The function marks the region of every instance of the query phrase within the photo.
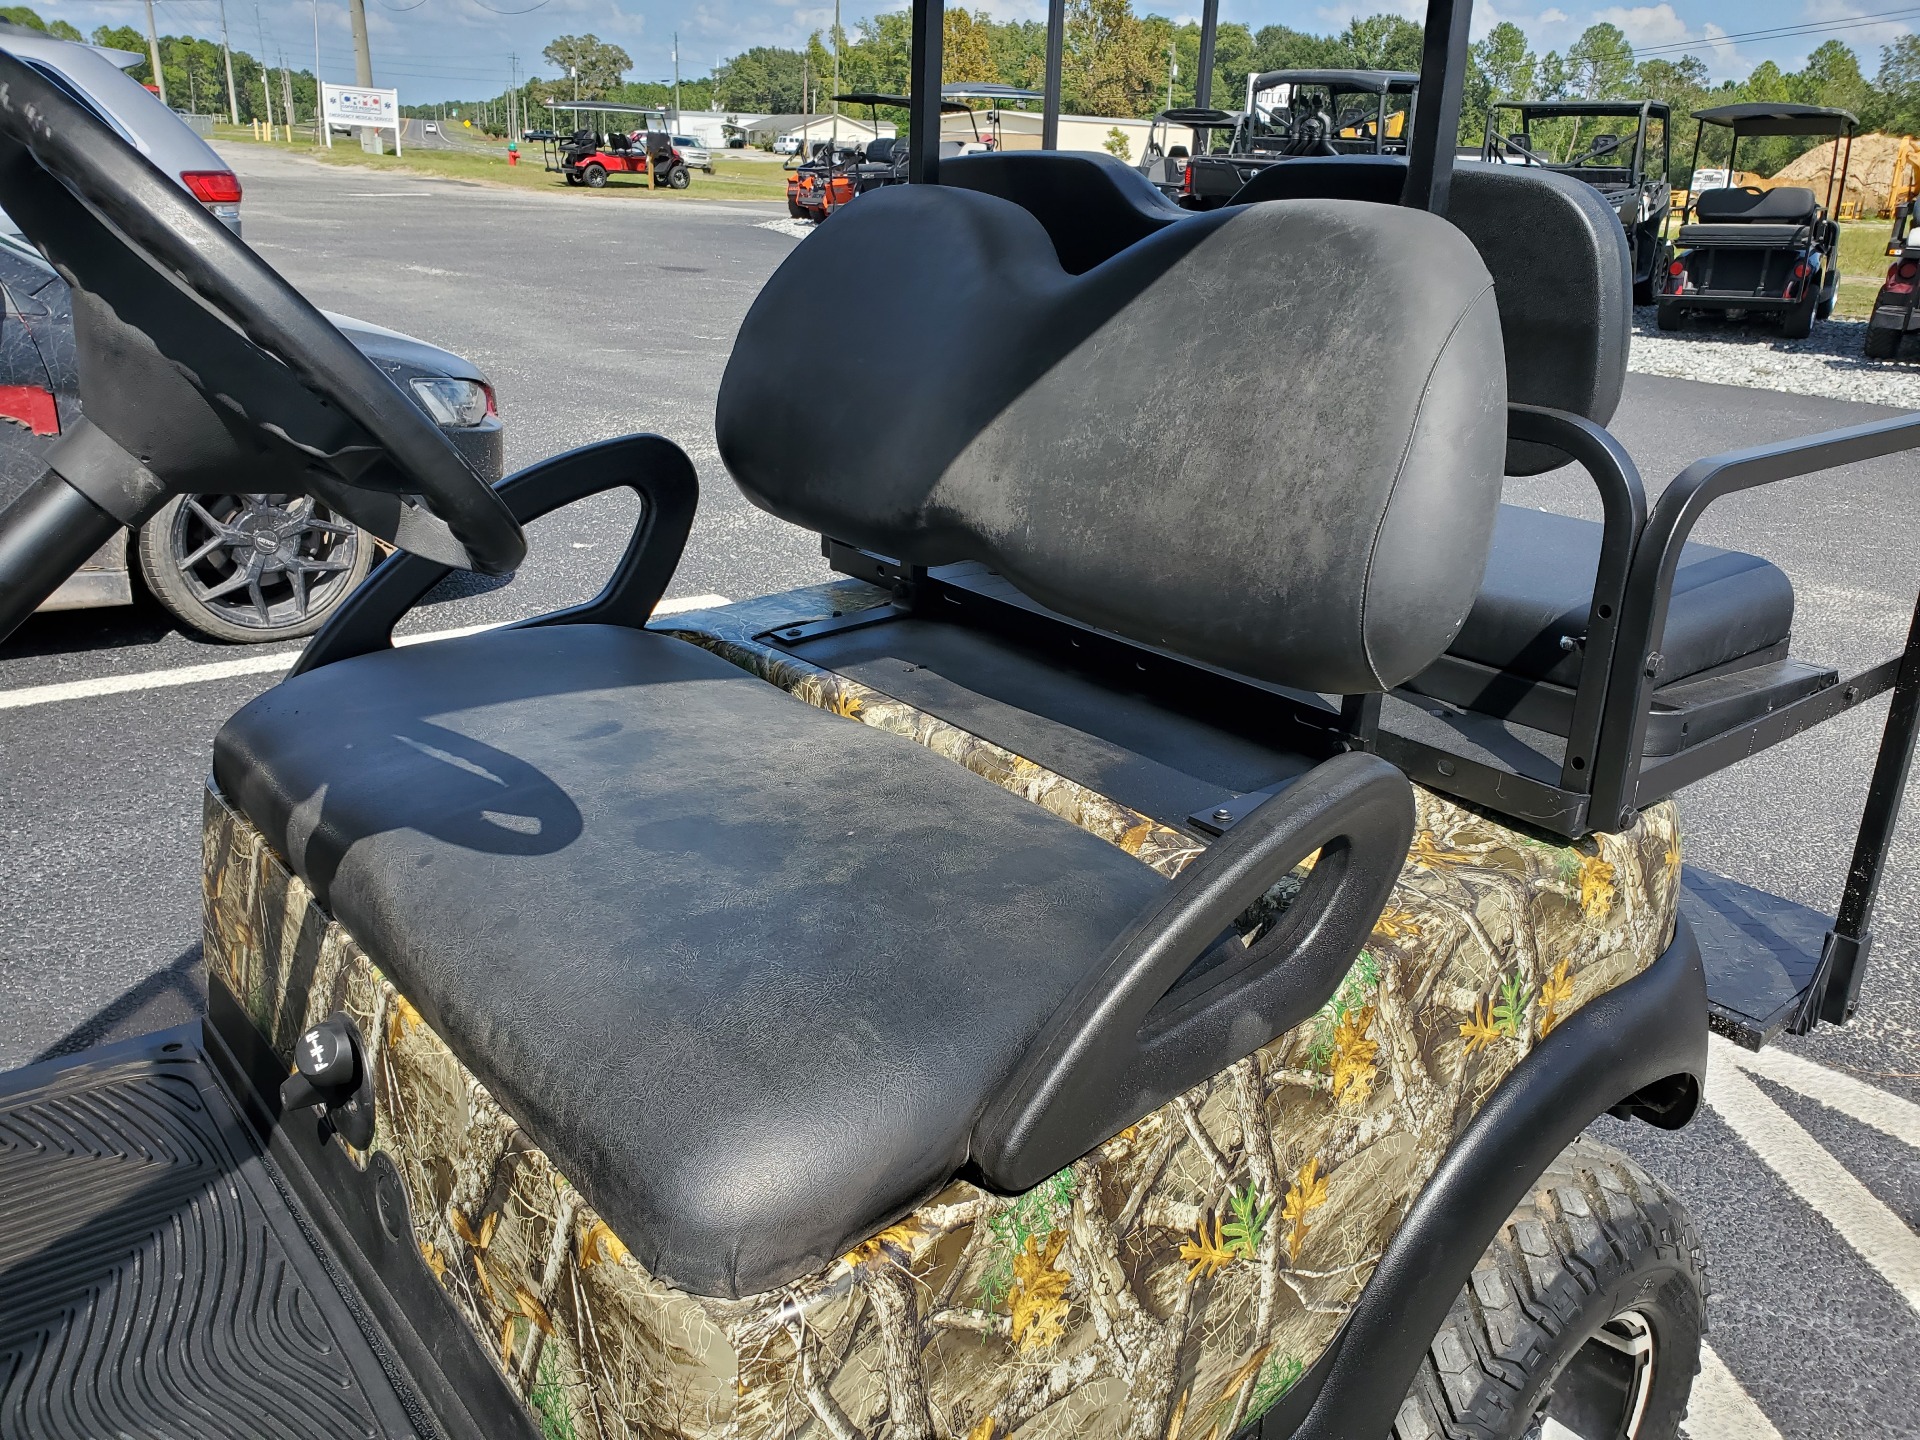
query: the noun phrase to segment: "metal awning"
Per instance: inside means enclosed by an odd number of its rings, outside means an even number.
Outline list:
[[[832,101],[872,106],[890,106],[902,108],[910,107],[911,101],[909,96],[871,92],[853,92],[834,95]],[[941,106],[942,113],[972,113],[971,107],[958,102],[943,99]]]
[[[1044,100],[1043,92],[1023,89],[1013,86],[989,83],[957,82],[941,86],[941,96],[948,98],[1011,101]]]
[[[662,106],[649,107],[605,101],[585,100],[562,102],[547,100],[545,104],[551,109],[596,114],[609,114],[666,115],[668,107]]]

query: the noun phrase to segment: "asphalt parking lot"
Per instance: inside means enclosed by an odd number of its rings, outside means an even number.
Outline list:
[[[246,237],[315,302],[461,350],[488,370],[502,398],[510,470],[581,442],[650,429],[678,441],[701,471],[701,516],[670,597],[741,597],[824,577],[817,541],[753,509],[730,486],[712,445],[712,405],[733,334],[762,280],[799,241],[765,226],[782,207],[716,203],[627,204],[328,168],[247,147],[232,156],[246,184]],[[1746,1070],[1721,1049],[1703,1116],[1675,1136],[1603,1120],[1598,1129],[1680,1190],[1706,1237],[1714,1289],[1710,1359],[1689,1429],[1697,1437],[1920,1437],[1920,956],[1920,869],[1913,846],[1920,796],[1914,798],[1881,896],[1874,967],[1859,1021],[1793,1042]],[[0,742],[9,780],[0,796],[1,1069],[187,1018],[199,985],[199,792],[213,733],[229,713],[273,682],[289,651],[248,652],[186,637],[151,606],[39,617],[0,653]],[[1709,513],[1696,538],[1764,553],[1792,575],[1799,599],[1795,651],[1854,666],[1897,650],[1920,586],[1920,516],[1911,461],[1881,461],[1736,497]],[[1885,703],[1877,702],[1685,792],[1682,807],[1687,861],[1823,910],[1836,903]],[[1615,426],[1653,491],[1698,455],[1893,414],[1873,406],[1636,374]],[[530,561],[513,587],[448,593],[409,622],[421,632],[511,618],[583,598],[598,587],[626,539],[624,508],[612,499],[568,510],[535,527]],[[1576,473],[1509,483],[1509,500],[1597,514]],[[823,344],[848,297],[821,296]]]

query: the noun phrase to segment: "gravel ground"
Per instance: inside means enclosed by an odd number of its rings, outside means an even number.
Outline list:
[[[797,239],[804,239],[816,228],[813,222],[800,220],[788,217],[778,218],[759,222],[758,227]]]
[[[1636,309],[1629,369],[1644,374],[1886,405],[1906,409],[1920,409],[1920,364],[1914,360],[1874,361],[1863,357],[1865,321],[1839,318],[1815,323],[1809,339],[1784,341],[1772,326],[1694,319],[1683,332],[1663,334],[1657,330],[1652,306]]]

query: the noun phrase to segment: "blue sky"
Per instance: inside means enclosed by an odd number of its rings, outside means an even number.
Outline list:
[[[718,59],[753,44],[792,44],[833,21],[831,0],[377,0],[366,0],[377,83],[397,86],[408,104],[501,91],[508,82],[510,56],[518,55],[521,75],[554,73],[539,54],[555,34],[590,32],[623,46],[635,61],[632,79],[666,78],[672,70],[672,34],[678,32],[683,75],[705,74]],[[1614,22],[1644,52],[1700,55],[1717,79],[1739,78],[1767,58],[1792,69],[1822,40],[1838,37],[1853,46],[1871,75],[1881,46],[1920,23],[1920,0],[1662,0],[1658,3],[1593,5],[1573,0],[1476,0],[1475,34],[1504,19],[1521,25],[1537,49],[1562,48],[1596,19]],[[311,68],[317,17],[323,77],[344,82],[353,79],[347,0],[225,0],[233,44]],[[1279,22],[1314,31],[1337,29],[1350,17],[1396,8],[1418,17],[1424,0],[1221,0],[1223,18],[1258,25]],[[143,25],[141,0],[57,0],[40,13],[67,19],[88,33],[99,24]],[[161,33],[219,34],[221,0],[155,0]],[[965,0],[1003,19],[1043,17],[1045,0]],[[1136,10],[1198,14],[1196,0],[1135,0]],[[894,4],[842,0],[845,23]]]

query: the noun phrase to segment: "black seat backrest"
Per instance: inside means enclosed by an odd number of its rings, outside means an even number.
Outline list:
[[[1220,210],[1165,227],[1082,276],[1066,272],[1036,217],[1011,202],[954,187],[913,185],[876,190],[790,254],[745,317],[719,393],[716,427],[722,461],[753,503],[794,523],[914,564],[981,559],[1039,602],[1098,627],[1277,683],[1342,694],[1391,688],[1438,658],[1461,624],[1480,587],[1499,492],[1506,391],[1491,278],[1460,232],[1423,212],[1318,200]],[[862,292],[826,352],[818,345],[817,296]],[[876,356],[884,357],[898,403],[875,415],[862,387]]]
[[[1631,332],[1631,256],[1618,215],[1593,186],[1538,168],[1464,163],[1455,166],[1447,218],[1471,240],[1495,281],[1501,316],[1510,400],[1565,410],[1603,425],[1610,420],[1623,393]],[[1407,169],[1403,156],[1297,160],[1259,172],[1230,204],[1323,194],[1397,204]],[[1517,440],[1510,445],[1506,470],[1515,476],[1539,473],[1566,463],[1563,454]]]
[[[1809,223],[1814,217],[1819,206],[1814,191],[1804,187],[1783,186],[1762,192],[1741,188],[1727,188],[1702,191],[1695,200],[1695,213],[1702,223]]]
[[[1471,240],[1495,282],[1503,330],[1509,398],[1561,409],[1605,425],[1623,393],[1631,329],[1631,257],[1618,216],[1592,186],[1537,168],[1466,163],[1456,166],[1448,219]],[[941,168],[942,182],[1000,195],[1030,210],[1053,238],[1063,266],[1075,274],[1090,269],[1161,228],[1193,219],[1137,173],[1108,155],[1026,153],[970,157]],[[1401,155],[1290,159],[1261,170],[1232,200],[1233,205],[1278,199],[1323,198],[1397,204],[1408,165]],[[1526,476],[1559,467],[1566,457],[1541,446],[1515,440],[1508,448],[1507,473]]]
[[[890,137],[879,137],[868,142],[865,151],[866,160],[870,163],[879,164],[889,164],[893,163],[896,140]]]

